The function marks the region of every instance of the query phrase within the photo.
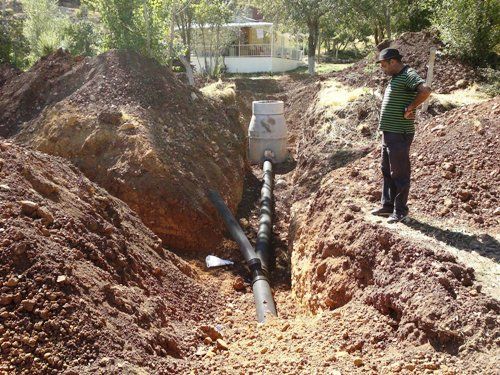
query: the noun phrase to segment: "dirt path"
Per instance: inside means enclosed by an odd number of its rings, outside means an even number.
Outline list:
[[[384,221],[372,216],[367,212],[365,217],[367,221],[372,222],[390,229],[395,232],[397,232],[402,236],[428,248],[434,250],[440,249],[448,252],[454,256],[462,263],[474,269],[477,281],[482,285],[481,291],[497,299],[500,299],[500,266],[499,262],[500,248],[498,244],[498,236],[493,237],[486,233],[472,232],[468,229],[457,227],[452,227],[422,215],[417,214],[403,223],[395,225],[388,224]]]

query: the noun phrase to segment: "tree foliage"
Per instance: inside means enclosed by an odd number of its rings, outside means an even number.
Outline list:
[[[209,76],[215,76],[219,73],[222,63],[222,53],[224,49],[235,37],[234,30],[221,27],[226,23],[230,22],[235,10],[232,2],[224,0],[199,0],[194,6],[194,19],[197,25],[194,36],[197,47],[197,55],[203,56],[205,71]]]
[[[100,51],[102,43],[102,34],[96,22],[89,19],[87,6],[82,5],[77,14],[76,20],[68,25],[66,32],[68,39],[68,49],[72,54],[77,55],[91,56],[96,54]]]
[[[438,10],[434,13],[433,22],[440,31],[443,41],[448,45],[450,52],[475,64],[483,64],[490,60],[494,59],[494,51],[499,52],[500,44],[500,2],[497,0],[440,0],[439,2],[435,1],[428,2],[428,6]]]
[[[85,3],[98,12],[106,32],[103,38],[104,48],[130,49],[135,50],[150,57],[155,57],[159,60],[164,60],[165,56],[165,43],[167,34],[168,16],[169,9],[167,0],[85,0]]]
[[[68,18],[61,13],[56,0],[22,0],[22,6],[26,16],[23,27],[23,33],[30,49],[29,58],[31,63],[61,47],[66,47],[67,41],[65,31],[69,23]]]
[[[276,21],[287,25],[291,28],[307,31],[308,35],[308,56],[309,74],[315,75],[315,55],[320,29],[320,23],[322,18],[338,5],[339,0],[276,0],[272,1],[266,0],[256,0],[252,3],[260,8],[266,16]]]

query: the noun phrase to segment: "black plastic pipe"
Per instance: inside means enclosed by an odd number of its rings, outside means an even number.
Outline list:
[[[244,258],[252,274],[252,286],[257,314],[257,320],[262,323],[266,321],[266,316],[270,314],[277,316],[276,309],[269,281],[266,276],[262,268],[262,264],[254,249],[238,223],[218,192],[211,190],[207,194],[211,202],[212,202],[222,218],[233,239],[237,242]]]
[[[263,185],[261,191],[261,196],[260,205],[261,203],[259,226],[255,251],[262,264],[262,268],[266,275],[268,276],[270,260],[270,246],[272,231],[272,202],[273,180],[273,167],[270,161],[266,160],[263,165]]]

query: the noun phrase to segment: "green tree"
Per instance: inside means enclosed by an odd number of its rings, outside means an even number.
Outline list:
[[[229,22],[235,11],[231,2],[224,0],[199,0],[194,6],[194,19],[197,25],[194,36],[197,47],[197,57],[203,56],[205,70],[208,75],[212,77],[218,75],[221,66],[222,58],[222,52],[229,42],[233,40],[235,36],[233,31],[222,27],[224,24]]]
[[[98,12],[106,32],[103,38],[105,48],[129,49],[137,51],[147,56],[156,58],[163,63],[166,57],[165,46],[165,41],[167,37],[168,22],[169,16],[168,11],[169,9],[167,0],[85,0],[85,3]]]
[[[321,19],[329,12],[333,9],[338,6],[339,1],[335,0],[275,0],[271,1],[267,0],[254,0],[254,4],[268,17],[284,25],[286,24],[289,28],[304,29],[308,31],[308,46],[307,50],[308,56],[308,66],[309,74],[315,75],[315,57],[320,28]]]
[[[88,9],[85,5],[82,5],[77,13],[76,20],[68,25],[66,32],[68,37],[68,49],[72,54],[77,55],[91,56],[96,54],[99,52],[102,41],[102,36],[98,25],[89,18]]]
[[[428,5],[438,10],[434,14],[433,23],[439,29],[442,38],[449,48],[450,52],[475,64],[484,64],[493,58],[500,48],[500,2],[497,0],[442,0],[438,1],[430,1]]]
[[[66,43],[65,36],[65,30],[68,25],[69,21],[59,10],[57,0],[22,0],[23,9],[26,15],[23,28],[23,33],[27,41],[30,50],[29,59],[31,63],[61,47],[65,47]]]

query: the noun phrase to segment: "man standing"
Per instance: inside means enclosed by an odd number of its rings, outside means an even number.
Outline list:
[[[393,223],[399,222],[406,218],[408,211],[407,203],[410,185],[410,160],[409,156],[410,146],[414,138],[415,128],[414,122],[416,108],[428,98],[431,92],[429,88],[415,70],[402,63],[402,57],[397,49],[386,48],[380,52],[378,62],[383,72],[391,77],[385,92],[380,114],[379,129],[383,133],[382,140],[382,154],[381,167],[383,175],[383,185],[381,202],[383,207],[372,211],[373,215],[389,217],[388,222]]]

